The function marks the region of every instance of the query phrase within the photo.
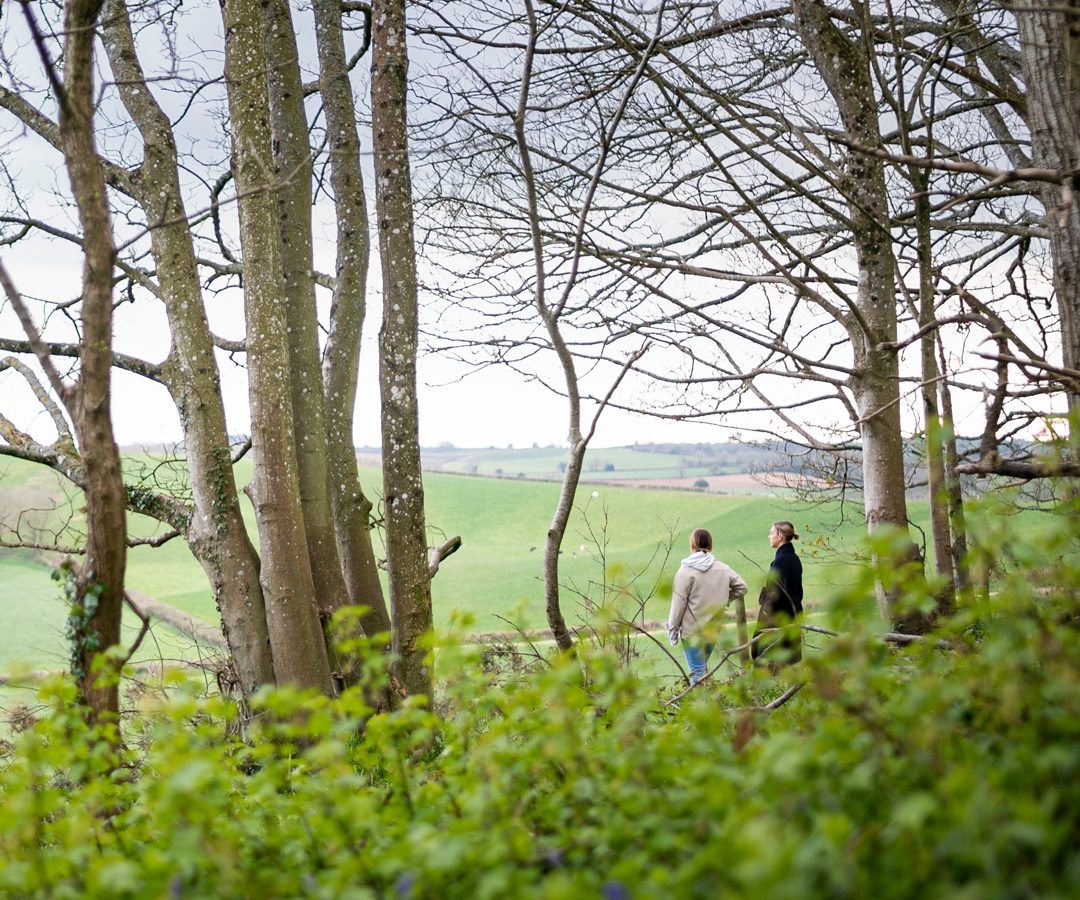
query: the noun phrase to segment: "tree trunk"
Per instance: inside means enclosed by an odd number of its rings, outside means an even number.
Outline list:
[[[87,531],[86,556],[76,583],[75,605],[82,610],[74,637],[73,660],[80,695],[94,720],[114,720],[119,711],[118,680],[94,671],[94,663],[103,652],[119,643],[126,561],[126,498],[118,448],[114,438],[110,413],[112,353],[112,275],[115,256],[104,175],[93,142],[93,42],[102,0],[68,0],[65,7],[65,42],[63,95],[60,100],[59,134],[83,236],[84,265],[81,317],[82,325],[79,376],[73,400],[73,418],[84,469]]]
[[[883,162],[867,154],[848,151],[842,185],[847,198],[858,265],[858,292],[848,323],[856,363],[850,381],[860,419],[865,513],[870,534],[886,525],[908,532],[899,401],[897,352],[881,345],[895,342],[897,333],[895,272]],[[798,31],[840,113],[846,137],[856,146],[877,149],[881,147],[870,63],[865,46],[850,41],[832,22],[829,8],[820,0],[794,0],[792,6]],[[878,603],[882,615],[896,631],[924,631],[929,623],[921,616],[896,610],[896,593],[878,586]],[[913,543],[904,555],[914,561],[920,554]]]
[[[315,590],[329,661],[340,684],[346,681],[328,624],[335,612],[350,603],[339,557],[331,511],[324,397],[318,345],[311,216],[312,204],[312,163],[295,32],[287,0],[270,0],[263,4],[263,31],[267,57],[275,62],[269,69],[269,93],[275,170],[278,180],[276,192],[281,238],[294,433],[303,520]]]
[[[557,645],[564,653],[573,647],[573,639],[565,621],[560,602],[559,555],[580,477],[587,445],[582,438],[580,417],[581,409],[577,375],[573,357],[562,336],[559,325],[559,310],[548,303],[543,229],[539,207],[539,192],[525,128],[532,81],[533,63],[540,30],[533,3],[527,2],[526,7],[529,26],[529,40],[522,64],[522,74],[514,125],[516,143],[526,192],[534,272],[534,304],[558,358],[567,392],[568,418],[568,457],[558,503],[546,535],[543,568],[544,573],[546,617]]]
[[[331,178],[336,207],[337,239],[336,276],[327,338],[323,354],[323,384],[325,396],[330,496],[338,550],[351,602],[370,609],[360,620],[366,635],[390,631],[391,626],[372,544],[370,521],[371,504],[363,492],[358,478],[353,432],[361,335],[366,311],[366,286],[370,249],[365,194],[354,105],[341,26],[341,4],[335,0],[316,0],[314,7],[316,35],[320,67],[320,89],[329,141]]]
[[[406,124],[407,58],[404,0],[375,0],[372,5],[373,41],[371,83],[377,218],[383,285],[383,315],[380,336],[380,375],[387,560],[398,679],[407,694],[431,696],[432,674],[425,661],[427,652],[417,641],[432,625],[431,593],[426,550],[426,534],[418,427],[416,372],[418,302],[411,185]]]
[[[922,377],[921,389],[925,432],[926,461],[932,540],[936,572],[945,580],[938,594],[938,615],[951,615],[955,608],[955,580],[950,528],[951,520],[948,491],[945,473],[945,450],[943,441],[947,428],[938,406],[940,372],[937,361],[938,332],[930,327],[936,319],[935,293],[931,236],[931,213],[928,197],[929,180],[924,172],[913,168],[909,173],[916,192],[915,209],[919,271],[919,303],[917,319],[920,329],[927,328],[919,342]]]
[[[1080,182],[1076,174],[1080,159],[1080,86],[1075,80],[1080,71],[1080,7],[1078,0],[1033,0],[1015,6],[1023,66],[1027,90],[1027,116],[1032,142],[1032,164],[1058,170],[1063,174],[1063,183],[1043,185],[1041,192],[1051,244],[1054,272],[1054,286],[1060,312],[1063,360],[1065,368],[1075,371],[1080,369],[1080,203],[1076,195]],[[1075,413],[1080,409],[1080,384],[1067,384],[1068,408]],[[1077,427],[1074,421],[1072,432],[1075,453]]]
[[[579,428],[572,427],[566,469],[562,482],[559,500],[546,535],[544,558],[545,610],[548,623],[558,647],[565,652],[573,647],[573,636],[566,624],[560,603],[559,559],[562,543],[572,510],[588,444],[582,439]]]
[[[233,472],[218,370],[202,299],[193,243],[181,197],[175,142],[171,126],[148,87],[135,50],[125,3],[109,0],[103,39],[121,97],[143,140],[139,201],[146,214],[161,296],[171,329],[172,345],[162,370],[180,415],[194,508],[185,539],[206,573],[217,604],[241,692],[246,698],[258,686],[275,682],[259,573],[259,562],[241,514]]]
[[[947,382],[943,379],[939,384],[939,392],[944,420],[948,427],[944,438],[945,452],[945,473],[952,538],[950,549],[953,566],[955,590],[959,593],[966,591],[972,583],[968,560],[963,492],[960,477],[956,470],[959,463],[959,454],[955,433],[951,391]],[[941,371],[946,369],[943,347],[939,336],[938,349]]]
[[[278,213],[273,192],[266,66],[260,28],[260,4],[255,0],[223,0],[222,10],[226,39],[225,74],[232,127],[232,168],[238,195],[241,243],[244,256],[244,289],[254,472],[250,489],[261,541],[261,578],[277,682],[333,693],[333,686],[317,609],[305,534],[295,450],[286,317],[282,290],[283,276]]]

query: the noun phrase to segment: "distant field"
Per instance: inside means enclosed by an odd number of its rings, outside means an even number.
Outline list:
[[[826,507],[797,508],[782,500],[764,497],[712,497],[689,493],[593,485],[581,490],[564,545],[561,569],[566,582],[585,592],[591,582],[601,581],[605,568],[595,559],[596,541],[607,530],[606,566],[609,573],[624,578],[660,553],[675,530],[668,566],[652,565],[650,577],[670,576],[686,549],[689,533],[695,527],[708,527],[715,536],[717,554],[743,574],[755,590],[772,555],[766,539],[770,523],[778,518],[792,518],[803,533],[808,592],[814,593],[851,578],[851,563],[836,563],[833,553],[813,543],[828,538],[846,547],[862,530],[849,522],[833,532],[839,513]],[[432,585],[436,625],[446,626],[455,610],[472,614],[476,630],[500,630],[506,627],[496,615],[508,616],[526,628],[545,626],[541,564],[544,540],[558,496],[558,484],[523,480],[472,478],[427,472],[425,482],[428,522],[434,544],[451,535],[462,535],[463,548],[445,562]],[[135,548],[130,555],[129,584],[137,589],[214,623],[219,620],[201,570],[183,543],[174,540],[160,548]],[[366,489],[377,497],[381,476],[376,469],[363,468],[360,473]],[[656,618],[665,615],[667,599],[655,599],[647,612]],[[568,598],[564,614],[573,621],[577,606]],[[925,517],[924,509],[916,507],[915,515]]]
[[[813,558],[822,549],[810,546],[838,516],[822,508],[798,510],[779,499],[767,497],[714,497],[691,493],[592,485],[582,488],[564,546],[562,572],[569,589],[563,612],[574,623],[579,610],[572,591],[591,592],[604,576],[623,581],[656,558],[643,581],[661,582],[660,595],[651,601],[646,614],[660,619],[666,612],[665,587],[694,527],[709,527],[715,534],[718,554],[757,586],[771,556],[766,539],[769,523],[779,517],[793,518],[804,533],[808,588],[812,593],[850,577],[851,567]],[[506,616],[524,627],[545,626],[541,567],[544,539],[558,495],[557,483],[521,479],[474,478],[428,472],[425,477],[429,526],[434,544],[445,536],[461,534],[464,547],[444,564],[433,584],[436,624],[446,626],[456,610],[472,615],[475,630],[501,630],[507,627],[497,616]],[[174,540],[159,548],[134,548],[129,555],[128,585],[214,624],[220,621],[203,572],[182,540]],[[39,588],[30,592],[6,578],[0,591],[5,607],[43,608],[50,603],[60,612],[55,589],[43,570],[35,570]],[[58,626],[46,618],[37,621],[32,611],[26,618],[26,628],[43,630],[54,637],[19,634],[2,642],[15,648],[41,646],[44,652],[29,652],[37,667],[47,667],[47,656],[57,645]],[[0,487],[25,484],[34,474],[28,463],[10,465]],[[380,494],[381,474],[374,468],[362,468],[361,479],[374,498]],[[133,533],[147,534],[158,526],[135,515],[129,525]],[[859,533],[859,526],[847,524],[836,535],[842,544]],[[596,542],[606,532],[605,564],[598,562]],[[241,484],[251,475],[246,460],[237,468]],[[674,531],[669,561],[661,566],[670,531]],[[257,541],[246,497],[242,502]]]
[[[588,482],[641,482],[662,481],[690,488],[697,480],[747,474],[761,458],[761,452],[746,451],[744,459],[736,451],[722,452],[688,449],[684,453],[662,452],[635,447],[589,449],[581,480]],[[449,448],[424,448],[424,467],[433,471],[496,477],[559,480],[565,470],[567,450],[555,447],[535,447],[528,449],[506,448],[469,449]],[[748,478],[740,484],[752,493],[768,490]],[[721,484],[710,484],[708,490],[723,490]]]
[[[797,512],[788,503],[762,498],[719,498],[663,491],[646,491],[610,486],[591,486],[581,492],[565,541],[562,568],[564,579],[582,587],[602,579],[604,567],[594,559],[596,537],[606,531],[609,544],[605,554],[606,567],[624,578],[658,554],[662,560],[666,544],[673,541],[667,566],[652,565],[650,573],[654,580],[661,574],[669,579],[679,559],[685,555],[689,532],[699,526],[713,531],[717,555],[739,570],[753,587],[758,585],[772,555],[766,538],[770,523],[781,516],[807,520],[798,524],[809,539],[821,531],[821,510]],[[491,629],[495,615],[521,605],[516,617],[528,626],[544,625],[541,576],[543,542],[557,498],[557,486],[430,475],[426,480],[431,524],[463,537],[464,548],[446,563],[434,582],[437,621],[443,620],[455,606],[473,612],[481,629]],[[808,584],[815,589],[845,577],[839,568],[818,566],[808,573]],[[667,597],[652,601],[647,614],[658,618],[666,614]],[[563,612],[572,620],[575,604],[567,602]],[[859,528],[853,528],[840,538],[854,536]]]

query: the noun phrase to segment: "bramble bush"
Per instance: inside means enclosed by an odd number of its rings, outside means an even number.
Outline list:
[[[1030,549],[997,520],[979,529],[980,553],[1004,564],[998,593],[969,599],[935,637],[899,650],[882,642],[858,611],[871,591],[870,576],[837,599],[830,623],[842,634],[775,679],[759,673],[689,694],[676,709],[610,655],[583,647],[579,658],[555,660],[550,668],[492,683],[467,645],[442,648],[438,666],[446,680],[437,715],[419,705],[372,717],[358,690],[331,701],[283,689],[259,695],[242,729],[236,704],[220,697],[175,694],[125,726],[123,747],[81,722],[69,682],[55,681],[44,690],[52,711],[15,736],[0,769],[0,894],[66,897],[719,897],[1071,897],[1080,889],[1080,567],[1071,557],[1074,521],[1065,514],[1058,544]],[[753,710],[796,682],[805,685],[793,699],[769,713]],[[932,587],[915,581],[902,585],[911,603],[922,603]]]

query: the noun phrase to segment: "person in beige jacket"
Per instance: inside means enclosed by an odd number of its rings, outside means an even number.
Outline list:
[[[668,635],[672,646],[682,641],[692,686],[701,680],[707,672],[706,663],[715,643],[719,619],[730,600],[746,596],[748,589],[747,584],[733,569],[716,559],[712,553],[712,537],[709,531],[699,528],[692,533],[690,540],[691,555],[682,560],[673,583],[670,613],[667,622]]]

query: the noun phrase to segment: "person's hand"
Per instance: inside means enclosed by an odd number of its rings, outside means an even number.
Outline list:
[[[681,638],[681,629],[674,627],[668,627],[668,636],[670,644],[674,646],[678,644]]]

